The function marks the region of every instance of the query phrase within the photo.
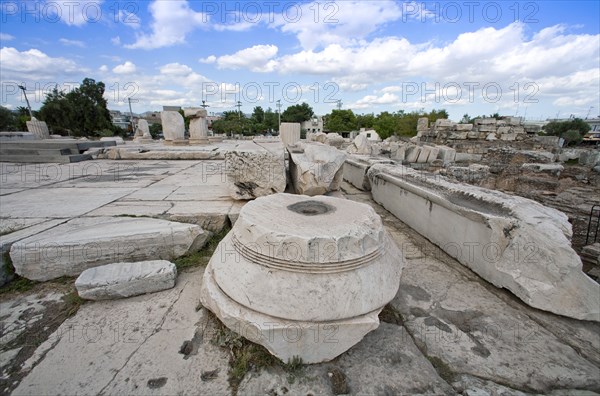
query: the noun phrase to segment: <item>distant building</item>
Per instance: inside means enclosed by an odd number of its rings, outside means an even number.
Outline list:
[[[590,132],[600,132],[600,116],[599,118],[594,118],[586,119],[584,120],[589,126],[590,124]]]
[[[112,124],[117,126],[121,128],[122,129],[128,129],[130,125],[131,121],[131,119],[129,115],[125,114],[118,110],[109,110],[109,112],[111,119]]]
[[[366,136],[369,141],[378,142],[382,140],[376,131],[372,129],[369,129],[361,128],[359,134],[362,135]]]
[[[161,119],[161,111],[148,111],[141,114],[140,114],[139,118],[145,119],[148,123],[149,125],[156,124],[162,124]]]
[[[323,123],[323,117],[318,116],[314,116],[311,120],[305,121],[301,123],[301,129],[307,130],[305,131],[314,133],[319,132],[324,132]]]

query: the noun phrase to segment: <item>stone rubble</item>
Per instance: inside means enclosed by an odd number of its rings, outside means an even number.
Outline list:
[[[122,263],[115,263],[87,269],[80,274],[75,283],[78,294],[81,298],[91,300],[100,300],[124,298],[165,290],[174,287],[177,275],[175,264],[165,260],[154,260],[149,261]]]
[[[327,194],[329,192],[338,190],[343,178],[343,169],[346,158],[346,153],[328,145],[313,142],[297,145],[288,149],[290,159],[289,164],[291,183],[296,193],[310,196]]]

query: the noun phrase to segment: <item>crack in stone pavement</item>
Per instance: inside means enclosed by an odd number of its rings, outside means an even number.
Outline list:
[[[167,318],[170,313],[175,305],[179,300],[185,289],[189,281],[188,281],[183,284],[181,289],[177,297],[174,301],[166,311],[160,323],[155,327],[154,331],[145,338],[138,346],[127,358],[124,364],[117,370],[113,376],[108,382],[98,393],[98,395],[104,395],[104,391],[110,386],[118,375],[128,364],[131,359],[146,342],[153,336],[159,332]]]

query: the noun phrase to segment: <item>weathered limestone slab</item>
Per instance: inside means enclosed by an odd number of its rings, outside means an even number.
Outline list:
[[[442,160],[444,164],[454,162],[456,157],[456,150],[447,146],[438,146],[439,150],[438,158]]]
[[[349,154],[360,154],[371,155],[371,143],[368,139],[366,135],[360,134],[356,136],[353,142],[346,150]]]
[[[180,113],[176,111],[162,111],[161,116],[162,126],[166,144],[178,144],[185,140],[185,126],[184,119]]]
[[[459,261],[496,286],[506,288],[530,306],[573,318],[600,321],[600,308],[598,301],[600,286],[583,273],[581,259],[570,246],[571,226],[563,213],[527,199],[477,187],[449,182],[440,176],[424,177],[404,166],[374,165],[369,171],[373,198],[405,223],[430,240]]]
[[[416,161],[418,163],[426,163],[431,152],[432,148],[431,146],[422,146],[420,152]]]
[[[456,152],[455,158],[455,162],[468,162],[475,161],[473,162],[481,161],[483,155],[479,154],[475,154],[459,152]]]
[[[421,151],[421,147],[420,146],[412,145],[408,145],[406,148],[405,161],[409,163],[416,163],[419,156]]]
[[[334,147],[318,143],[308,143],[300,145],[300,149],[289,149],[290,160],[289,164],[291,181],[296,193],[311,196],[324,194],[328,192],[338,190],[343,178],[343,166],[347,155]]]
[[[417,120],[417,131],[424,131],[428,129],[429,127],[429,121],[427,117],[422,117]]]
[[[457,124],[456,123],[455,127],[457,131],[465,132],[471,131],[473,128],[473,124],[459,124],[461,123]]]
[[[125,143],[125,142],[122,137],[118,136],[114,136],[112,137],[102,137],[101,136],[100,141],[106,142],[110,142],[113,141],[118,145],[124,145]]]
[[[100,301],[89,304],[83,304],[76,314],[63,323],[36,351],[34,355],[26,364],[31,370],[14,391],[14,395],[78,395],[85,394],[130,395],[142,393],[160,395],[222,395],[231,393],[227,378],[230,356],[227,350],[214,345],[211,341],[220,330],[206,309],[198,309],[198,295],[202,271],[181,273],[174,289],[125,299]],[[200,380],[202,373],[217,370],[218,374],[209,380]],[[181,353],[183,343],[190,346],[187,356]]]
[[[225,155],[225,166],[230,196],[235,199],[240,199],[247,200],[284,191],[286,186],[286,175],[283,144],[272,144],[269,149],[254,142],[245,142],[236,146],[235,149],[228,151]]]
[[[201,302],[209,308],[230,328],[248,338],[263,345],[284,361],[298,355],[304,362],[313,363],[332,359],[360,340],[368,332],[378,326],[377,314],[396,294],[402,266],[402,254],[385,231],[381,220],[372,208],[367,205],[343,199],[324,196],[310,198],[291,194],[276,194],[254,200],[243,207],[231,232],[221,241],[206,270],[201,295]],[[337,343],[328,343],[325,338],[310,336],[319,328],[337,328]],[[293,341],[284,332],[291,327],[299,329],[300,333]]]
[[[429,163],[431,163],[437,159],[440,149],[436,146],[430,148],[430,152],[428,156],[427,161]]]
[[[301,127],[300,123],[281,123],[280,128],[280,138],[284,146],[292,145],[300,141],[301,133]]]
[[[27,130],[35,135],[35,139],[49,139],[50,137],[49,130],[47,125],[44,121],[40,121],[34,118],[31,120],[26,122]]]
[[[29,279],[43,281],[64,276],[76,276],[86,269],[116,262],[131,262],[158,259],[170,260],[201,248],[209,237],[198,225],[180,223],[148,218],[134,218],[88,217],[74,219],[51,229],[16,242],[11,246],[10,255],[17,274]]]
[[[186,117],[190,117],[190,126],[189,124],[190,137],[189,144],[209,144],[208,131],[207,112],[205,108],[187,108],[183,110]]]
[[[327,144],[333,146],[339,149],[341,149],[345,142],[345,140],[342,136],[337,133],[327,133],[326,145]]]
[[[151,143],[153,139],[150,133],[148,121],[144,119],[139,119],[137,122],[137,126],[134,141],[140,143]]]
[[[394,164],[395,162],[391,160],[382,160],[371,158],[367,158],[354,155],[349,155],[344,164],[343,175],[344,180],[345,180],[357,188],[364,191],[370,191],[371,187],[369,179],[367,175],[368,170],[372,165],[377,163]]]
[[[148,261],[121,263],[115,263],[87,269],[80,274],[75,283],[78,294],[81,298],[92,300],[100,300],[124,298],[143,294],[152,293],[174,287],[177,275],[175,264],[165,260]]]

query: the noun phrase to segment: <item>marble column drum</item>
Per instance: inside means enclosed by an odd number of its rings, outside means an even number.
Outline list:
[[[324,196],[311,197],[281,193],[255,199],[243,207],[233,229],[221,242],[207,266],[201,290],[201,303],[220,318],[226,326],[252,341],[264,346],[273,354],[285,362],[297,356],[305,363],[315,363],[331,360],[359,342],[369,332],[379,326],[378,313],[397,294],[403,262],[403,255],[384,229],[381,219],[369,205],[343,199]]]

